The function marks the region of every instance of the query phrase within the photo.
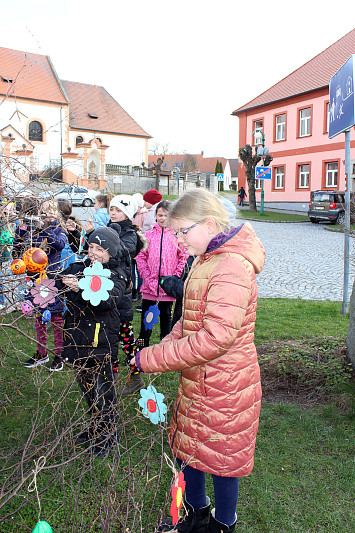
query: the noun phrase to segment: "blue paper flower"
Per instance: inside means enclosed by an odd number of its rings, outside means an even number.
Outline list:
[[[146,330],[152,330],[154,325],[158,323],[159,319],[160,311],[158,308],[158,304],[153,305],[155,306],[150,306],[146,312],[145,313],[143,322]]]
[[[165,421],[165,415],[167,411],[167,406],[163,403],[164,395],[157,392],[154,386],[150,385],[145,389],[140,389],[141,398],[138,402],[142,408],[142,412],[144,416],[150,419],[153,424],[157,424]]]
[[[84,278],[80,279],[78,283],[79,288],[83,289],[82,298],[85,300],[89,300],[92,305],[97,306],[102,301],[108,300],[109,296],[108,292],[115,286],[112,280],[108,279],[111,275],[111,271],[108,269],[104,269],[102,264],[98,262],[94,262],[91,267],[86,267],[83,272],[84,274]]]

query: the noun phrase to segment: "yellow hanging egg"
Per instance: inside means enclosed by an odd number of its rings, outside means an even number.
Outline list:
[[[32,273],[38,273],[44,270],[48,263],[48,258],[46,253],[42,249],[38,248],[30,248],[24,253],[23,257],[23,261],[25,262],[27,270]]]

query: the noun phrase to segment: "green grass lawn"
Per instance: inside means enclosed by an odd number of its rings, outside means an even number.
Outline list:
[[[308,216],[295,214],[286,213],[270,211],[265,211],[262,215],[260,211],[252,212],[246,209],[238,211],[237,218],[258,220],[262,221],[273,222],[309,222]]]
[[[0,317],[0,422],[2,435],[0,449],[0,485],[2,489],[0,503],[0,533],[32,531],[38,519],[38,503],[35,491],[29,493],[28,486],[33,477],[34,460],[46,456],[46,464],[36,477],[42,520],[47,520],[55,532],[152,532],[168,503],[172,473],[163,456],[163,451],[172,459],[166,440],[166,425],[156,426],[140,414],[137,395],[118,402],[118,424],[121,434],[120,446],[105,459],[92,459],[86,448],[75,446],[75,438],[86,419],[84,408],[71,369],[53,375],[45,368],[27,370],[20,365],[27,353],[33,354],[34,345],[23,334],[32,337],[32,321],[14,314]],[[355,530],[355,519],[352,501],[355,483],[354,466],[354,419],[351,403],[354,399],[353,387],[349,381],[337,388],[340,381],[323,383],[326,401],[315,403],[263,401],[253,472],[249,477],[240,480],[237,532],[347,532]],[[341,303],[275,299],[260,299],[257,313],[256,342],[261,354],[263,347],[286,346],[301,343],[313,347],[321,338],[323,352],[312,363],[302,350],[296,353],[283,349],[283,361],[291,353],[301,379],[303,356],[305,373],[319,374],[323,368],[316,363],[322,363],[333,345],[344,345],[349,316],[340,315]],[[153,382],[159,392],[163,392],[170,412],[179,379],[178,372],[145,378],[146,384]],[[118,388],[123,385],[127,372],[123,365],[117,383]],[[261,355],[262,373],[267,370],[268,358]],[[135,313],[134,328],[138,334],[140,314]],[[158,342],[158,332],[155,326],[151,342]],[[207,491],[212,496],[214,491],[208,476]],[[341,376],[349,371],[338,366]]]

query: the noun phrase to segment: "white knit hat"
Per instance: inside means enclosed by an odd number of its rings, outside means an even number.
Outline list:
[[[110,207],[113,206],[117,207],[120,210],[126,215],[128,219],[132,219],[136,213],[138,209],[137,203],[133,196],[125,195],[117,195],[112,199],[110,203]]]
[[[134,198],[138,206],[138,208],[140,208],[144,207],[144,203],[143,196],[141,193],[135,193],[134,195],[133,193],[133,198]]]

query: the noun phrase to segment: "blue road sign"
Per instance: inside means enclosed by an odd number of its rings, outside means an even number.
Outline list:
[[[256,167],[255,168],[255,179],[260,179],[258,180],[265,179],[272,179],[272,171],[270,167],[258,166]]]
[[[330,116],[329,121],[329,138],[332,138],[355,125],[355,112],[354,89],[354,62],[355,54],[352,54],[348,60],[330,80],[329,85]]]
[[[222,173],[217,173],[217,179],[218,183],[220,181],[224,181],[224,174]]]

